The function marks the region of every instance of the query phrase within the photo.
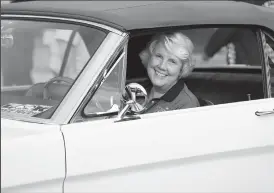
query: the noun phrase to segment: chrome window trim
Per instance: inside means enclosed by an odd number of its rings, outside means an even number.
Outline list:
[[[112,56],[115,52],[117,47],[119,47],[124,40],[126,34],[122,36],[110,32],[100,46],[94,55],[88,63],[81,74],[77,79],[69,91],[56,110],[51,119],[56,123],[63,124],[68,124],[71,119],[74,115],[85,97],[88,93],[90,89],[98,81],[96,81]]]
[[[263,30],[260,30],[262,41],[263,46],[263,50],[265,62],[265,72],[267,88],[267,92],[268,98],[274,98],[274,89],[272,90],[273,87],[271,81],[271,67],[269,62],[270,58],[269,54],[271,54],[266,50],[267,48],[267,44],[270,47],[266,41],[266,36],[270,38],[273,42],[274,40],[274,39],[271,34]],[[273,49],[272,50],[273,52]]]
[[[128,49],[128,41],[129,41],[128,39],[125,43],[125,45],[123,49],[124,49],[125,55],[122,67],[122,72],[121,83],[120,88],[122,94],[123,92],[123,91],[126,85],[126,81],[127,69],[127,65]],[[122,110],[121,108],[120,111]]]
[[[119,51],[123,50],[122,54],[118,57],[117,61],[115,61],[113,65],[108,66],[103,69],[103,71],[107,71],[107,73],[105,76],[103,74],[99,75],[94,83],[94,85],[96,85],[93,89],[89,90],[86,96],[83,100],[79,107],[76,111],[71,120],[70,119],[70,123],[77,123],[79,120],[79,115],[85,108],[88,104],[88,100],[92,97],[101,86],[111,73],[116,66],[118,65],[121,60],[123,60],[122,67],[121,72],[122,70],[122,75],[121,80],[122,84],[121,84],[119,89],[122,95],[122,89],[124,88],[123,86],[125,82],[125,80],[124,73],[125,75],[124,67],[126,64],[126,57],[127,49],[126,51],[127,46],[122,46],[122,48],[117,50]],[[95,118],[106,116],[110,114],[111,113],[105,112],[101,112],[103,113],[99,113],[97,117],[96,116],[93,118],[97,119]],[[99,82],[102,77],[103,76],[104,76],[102,80],[103,81]],[[89,121],[91,120],[86,120],[83,122]],[[91,118],[88,119],[92,119],[92,116]],[[82,120],[84,119],[82,118],[81,118]],[[127,40],[126,43],[127,45]],[[117,113],[119,112],[118,110]]]
[[[123,51],[123,52],[119,57],[112,67],[109,69],[107,73],[103,78],[102,82],[100,83],[100,87],[102,85],[111,73],[118,64],[120,61],[125,55],[125,51]]]
[[[265,35],[261,29],[259,29],[259,32],[260,44],[263,60],[262,73],[263,77],[263,82],[264,92],[265,98],[271,98],[271,89],[270,74],[270,67],[268,59],[268,54],[265,49],[266,42]]]
[[[123,36],[126,34],[116,29],[106,25],[94,22],[84,20],[80,19],[76,19],[68,18],[53,16],[40,16],[34,15],[16,14],[1,14],[1,19],[14,18],[22,18],[39,19],[49,19],[56,20],[64,22],[65,21],[74,22],[82,24],[87,24],[91,26],[95,26],[100,28],[105,29],[109,31],[117,34],[121,36]]]

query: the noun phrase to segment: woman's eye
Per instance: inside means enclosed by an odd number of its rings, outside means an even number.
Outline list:
[[[170,61],[172,64],[176,64],[176,61],[173,59],[172,59]]]
[[[158,58],[161,58],[161,55],[159,54],[154,55]]]

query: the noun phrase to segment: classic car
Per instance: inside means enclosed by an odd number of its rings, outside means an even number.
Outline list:
[[[1,192],[181,192],[274,192],[274,75],[273,56],[274,34],[274,9],[241,2],[227,1],[139,1],[100,2],[94,1],[30,1],[2,5],[1,10]],[[194,43],[195,47],[193,56],[196,64],[194,70],[186,80],[188,86],[199,100],[200,107],[150,113],[142,113],[147,101],[147,87],[150,83],[146,71],[139,58],[139,54],[154,34],[181,29]],[[203,60],[203,52],[213,34],[220,29],[246,30],[237,37],[236,41],[246,40],[249,44],[248,48],[247,58],[255,58],[258,62],[238,62],[232,59],[239,53],[220,41],[216,42],[222,47],[208,60]],[[249,32],[255,34],[253,39],[246,39]],[[259,55],[251,54],[257,48]]]

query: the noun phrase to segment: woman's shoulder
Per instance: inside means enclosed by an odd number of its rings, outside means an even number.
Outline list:
[[[198,99],[188,88],[186,84],[184,84],[184,87],[178,96],[175,100],[179,100],[181,105],[185,107],[196,107],[200,106],[199,103]]]

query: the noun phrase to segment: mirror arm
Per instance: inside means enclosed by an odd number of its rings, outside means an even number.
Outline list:
[[[131,107],[134,102],[135,101],[128,101],[126,105],[121,111],[118,115],[116,120],[114,121],[115,123],[120,122],[139,119],[141,118],[138,116],[125,116],[128,111]]]
[[[127,102],[126,105],[121,111],[118,115],[117,118],[118,121],[122,119],[123,119],[123,118],[131,106],[131,104],[134,102],[131,100]]]

